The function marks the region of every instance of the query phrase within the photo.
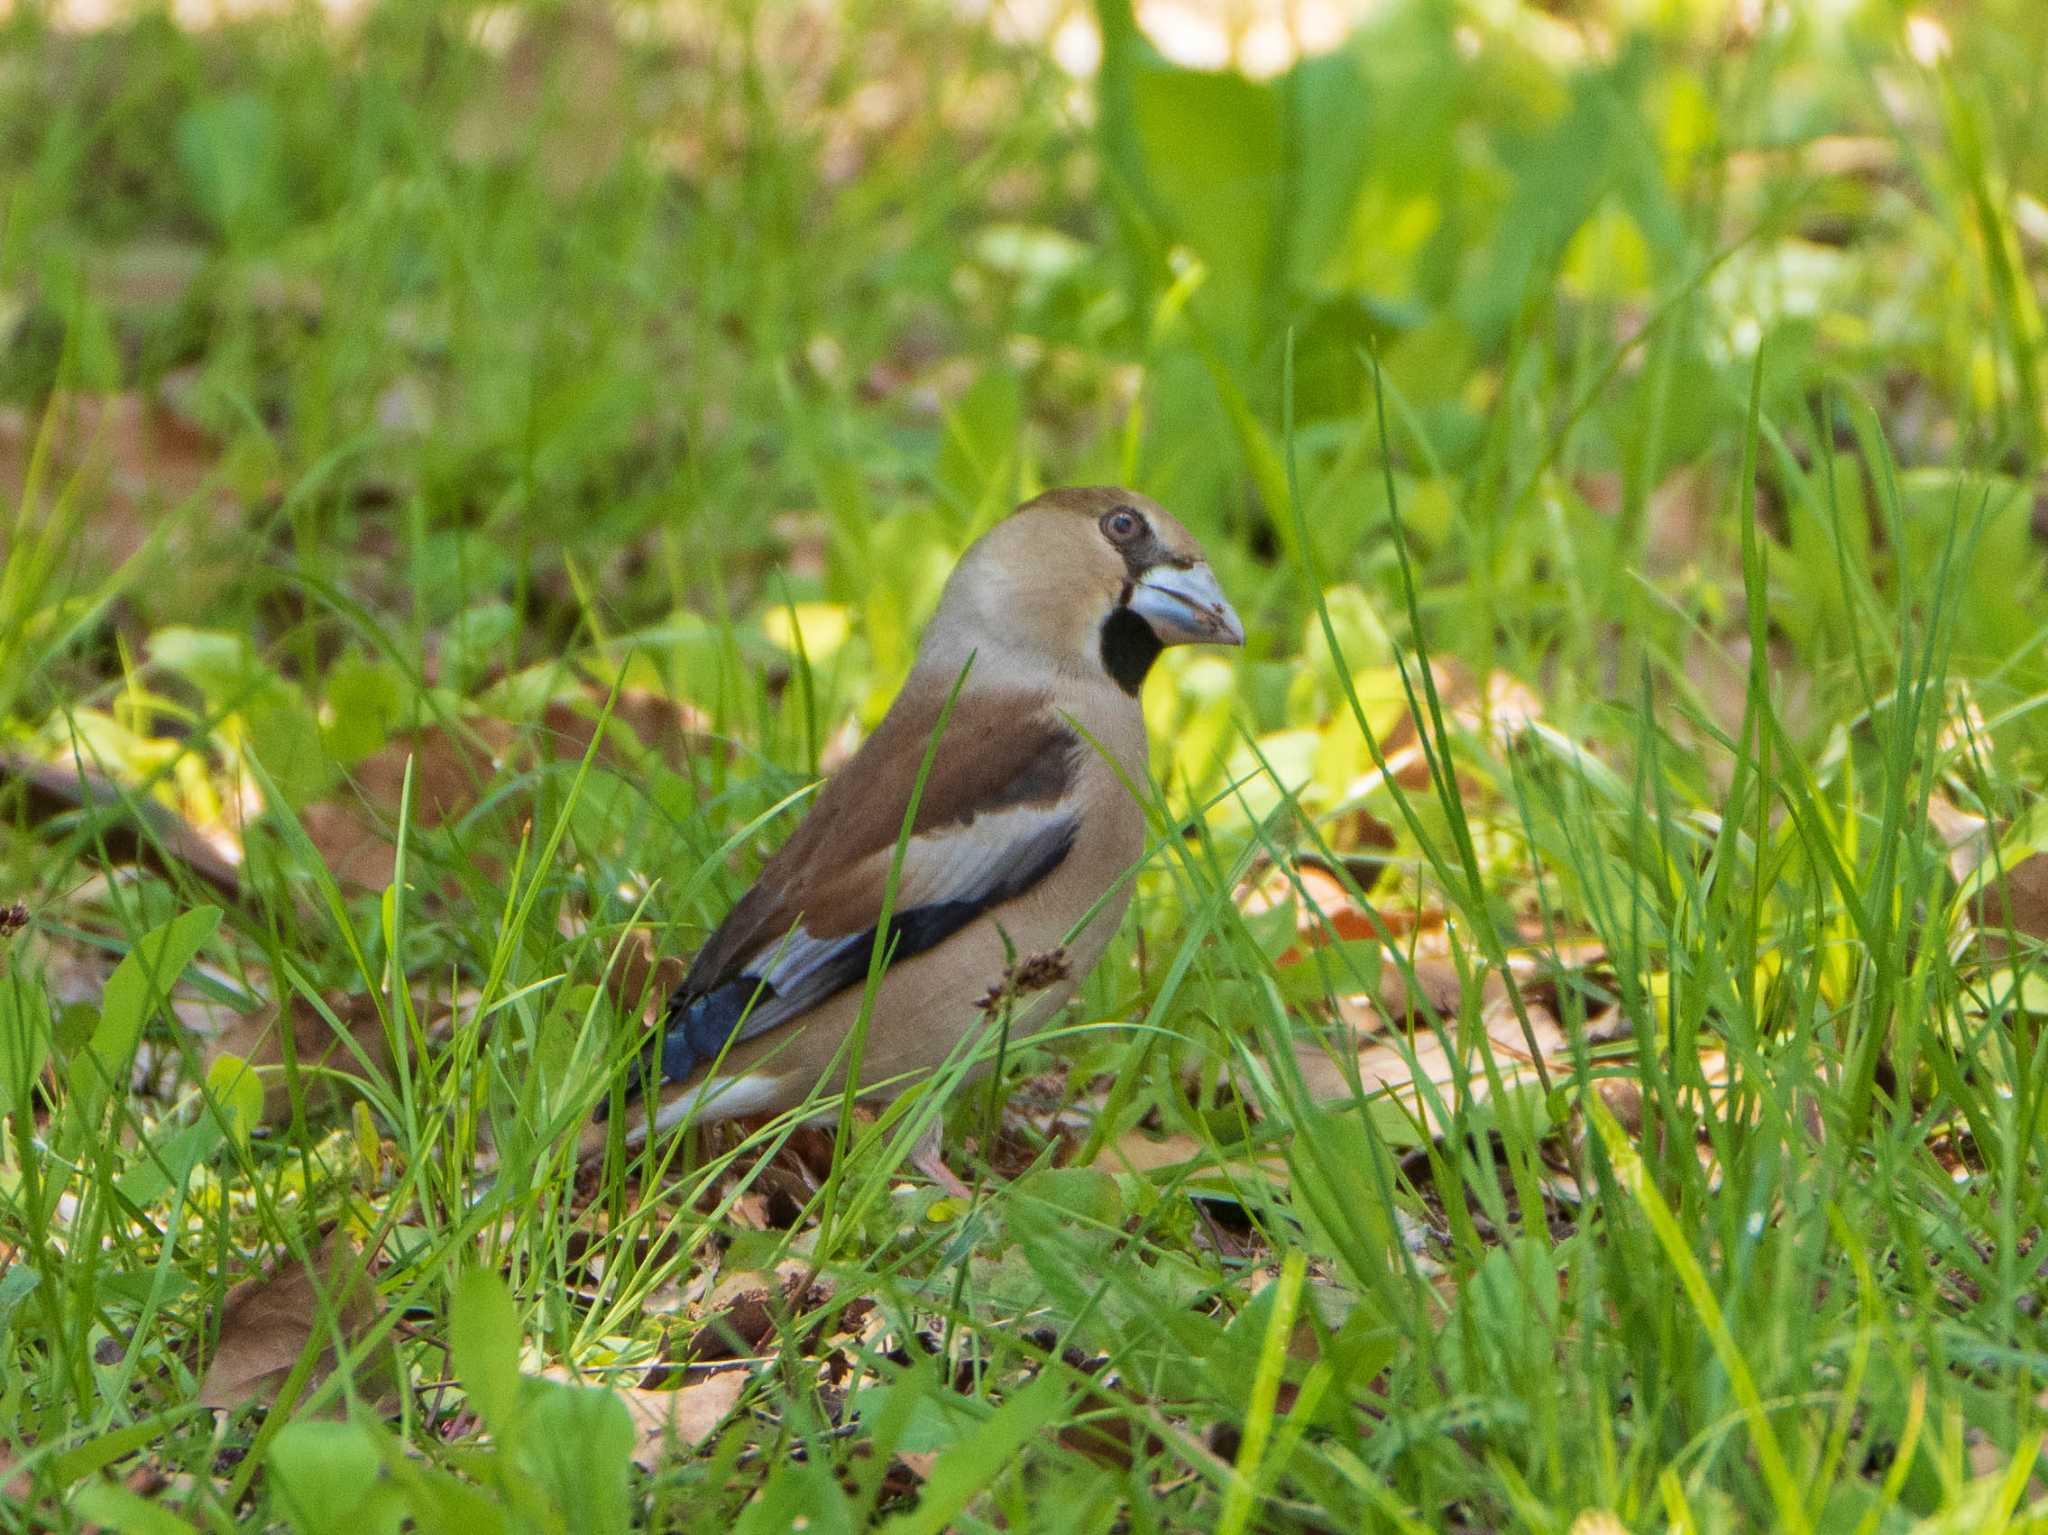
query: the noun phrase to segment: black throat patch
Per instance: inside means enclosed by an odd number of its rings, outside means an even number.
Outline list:
[[[1104,621],[1101,630],[1101,657],[1104,668],[1123,691],[1134,697],[1138,694],[1149,671],[1164,647],[1149,624],[1126,606],[1117,606]]]

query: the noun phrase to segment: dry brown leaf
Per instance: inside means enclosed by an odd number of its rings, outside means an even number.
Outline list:
[[[1298,933],[1307,948],[1319,947],[1334,938],[1341,941],[1369,941],[1382,935],[1403,939],[1423,930],[1442,931],[1443,913],[1438,909],[1368,908],[1354,899],[1339,875],[1318,859],[1300,858],[1285,867],[1276,866],[1238,891],[1238,905],[1249,915],[1258,915],[1291,900],[1296,908]],[[1276,961],[1281,967],[1299,962],[1304,956],[1303,946],[1285,950]]]
[[[1940,793],[1929,795],[1927,812],[1930,825],[1946,850],[1950,874],[1959,882],[1967,880],[1992,853],[1996,836],[1992,824],[1987,818],[1962,810]]]
[[[472,721],[475,738],[435,725],[394,736],[385,746],[350,769],[350,783],[337,796],[303,808],[300,817],[307,835],[339,884],[372,891],[386,887],[393,876],[396,822],[403,799],[408,761],[414,774],[410,810],[414,826],[431,829],[457,817],[476,804],[495,769],[491,757],[511,739],[510,729],[492,720]]]
[[[396,826],[409,762],[412,770],[411,824],[424,830],[442,826],[468,813],[478,804],[504,758],[521,748],[523,739],[543,758],[574,760],[588,749],[604,707],[605,692],[591,687],[579,695],[557,698],[544,707],[538,726],[528,737],[500,719],[466,718],[458,730],[435,724],[396,734],[381,748],[349,769],[348,784],[329,799],[304,807],[300,816],[308,836],[339,883],[361,889],[382,889],[392,878]],[[724,748],[710,732],[707,719],[690,706],[641,690],[623,690],[616,699],[598,759],[631,771],[650,756],[678,768],[692,755]]]
[[[1631,1077],[1605,1077],[1594,1083],[1594,1090],[1612,1117],[1631,1138],[1640,1138],[1644,1127],[1643,1100],[1639,1082]]]
[[[1296,1047],[1297,1061],[1311,1097],[1323,1101],[1351,1101],[1356,1090],[1368,1095],[1388,1091],[1436,1135],[1445,1131],[1429,1098],[1417,1086],[1419,1079],[1431,1083],[1447,1109],[1456,1109],[1456,1071],[1439,1030],[1417,1028],[1409,1037],[1407,1050],[1386,1039],[1368,1044],[1348,1060],[1306,1043]],[[1487,1047],[1504,1086],[1541,1079],[1520,1020],[1504,996],[1488,1004],[1480,1014]],[[1545,1068],[1553,1074],[1569,1070],[1570,1044],[1564,1029],[1545,1008],[1525,1002],[1529,1025]],[[1478,1040],[1461,1052],[1473,1102],[1484,1102],[1493,1089],[1485,1073]],[[1453,1023],[1441,1031],[1455,1044],[1458,1031]]]
[[[643,1470],[655,1471],[665,1451],[693,1448],[703,1443],[730,1414],[750,1381],[746,1369],[727,1369],[701,1377],[673,1390],[634,1388],[618,1390],[641,1436],[633,1458]]]
[[[336,1369],[335,1337],[351,1348],[369,1333],[383,1309],[368,1267],[370,1259],[336,1226],[322,1240],[311,1264],[287,1255],[272,1272],[243,1281],[229,1292],[222,1305],[215,1353],[200,1384],[197,1400],[201,1406],[229,1411],[249,1403],[272,1400],[311,1343],[325,1340],[305,1385],[308,1392]],[[396,1405],[396,1377],[388,1355],[378,1354],[364,1363],[360,1385],[382,1411]]]
[[[1187,1169],[1186,1187],[1196,1191],[1228,1188],[1233,1181],[1284,1180],[1287,1176],[1286,1160],[1278,1154],[1261,1158],[1217,1161],[1200,1141],[1183,1133],[1154,1137],[1133,1129],[1105,1145],[1090,1165],[1103,1171],[1143,1176],[1158,1171]]]
[[[726,749],[713,731],[710,717],[689,704],[643,689],[621,689],[614,700],[598,758],[631,768],[642,755],[651,755],[672,768],[682,768],[690,757]],[[606,693],[592,686],[578,695],[555,698],[544,706],[540,720],[543,744],[559,759],[578,759],[588,750],[604,711]]]
[[[1379,986],[1375,993],[1342,995],[1335,998],[1340,1020],[1363,1033],[1377,1032],[1392,1022],[1410,1028],[1428,1024],[1433,1019],[1456,1019],[1465,984],[1454,961],[1439,956],[1417,955],[1405,963],[1383,963]],[[1498,976],[1490,973],[1482,985],[1482,995],[1489,1000],[1505,993]]]
[[[243,1016],[207,1042],[205,1054],[208,1067],[221,1055],[233,1055],[258,1068],[263,1091],[263,1122],[275,1126],[290,1120],[291,1108],[289,1085],[283,1070],[285,1056],[280,1013],[277,1009]],[[323,1112],[338,1101],[337,1083],[317,1067],[353,1073],[363,1070],[358,1058],[322,1014],[302,997],[294,996],[282,1010],[282,1020],[288,1020],[305,1103],[309,1113]],[[388,1037],[374,998],[361,994],[328,997],[329,1006],[351,1037],[380,1071],[390,1069]]]
[[[2002,877],[1992,879],[1971,903],[1972,918],[1987,934],[1998,935],[2008,931],[2048,942],[2048,854],[2033,854],[2005,870]]]
[[[823,585],[827,578],[830,549],[830,520],[822,511],[806,510],[779,514],[771,520],[771,528],[784,549],[782,564],[787,577],[791,582]]]
[[[675,955],[656,955],[651,935],[644,928],[630,934],[605,980],[605,990],[611,1002],[623,1017],[639,1019],[650,1025],[687,972],[687,963]]]
[[[1157,1138],[1134,1129],[1118,1137],[1104,1146],[1091,1165],[1107,1171],[1143,1174],[1167,1168],[1178,1167],[1203,1158],[1207,1152],[1201,1142],[1188,1135],[1178,1133]]]
[[[1484,689],[1473,698],[1454,706],[1452,717],[1460,725],[1493,740],[1496,745],[1504,750],[1526,731],[1542,723],[1543,712],[1540,698],[1531,688],[1507,672],[1496,670],[1488,675]]]
[[[785,1320],[800,1320],[802,1313],[820,1306],[829,1294],[816,1280],[813,1266],[796,1260],[784,1260],[773,1275],[747,1270],[723,1276],[705,1303],[705,1311],[688,1350],[691,1361],[711,1361],[744,1357],[762,1350]]]
[[[1695,630],[1685,643],[1685,671],[1714,723],[1730,735],[1738,735],[1748,706],[1751,663],[1751,642],[1746,632],[1733,626],[1745,621],[1739,612],[1730,616],[1731,630],[1718,637]],[[1780,689],[1787,731],[1802,734],[1815,728],[1814,677],[1788,639],[1774,635],[1767,641],[1765,663],[1776,687]],[[1708,753],[1705,763],[1719,779],[1733,771],[1724,753]]]
[[[1677,470],[1649,495],[1644,526],[1643,564],[1651,575],[1670,575],[1707,556],[1718,489],[1709,482],[1705,471],[1689,464]]]
[[[1410,795],[1430,789],[1429,755],[1418,741],[1411,740],[1400,746],[1382,745],[1383,768],[1377,764],[1348,782],[1339,802],[1358,807],[1393,783]],[[1340,816],[1331,829],[1332,840],[1339,846],[1390,850],[1397,844],[1392,826],[1361,808],[1353,809]],[[1414,736],[1412,723],[1405,719],[1394,735]]]
[[[89,510],[82,527],[82,543],[94,563],[110,569],[139,552],[155,530],[161,514],[202,489],[217,462],[219,447],[208,435],[156,397],[130,393],[109,395],[61,395],[51,398],[44,416],[31,417],[18,410],[0,411],[0,493],[11,498],[23,485],[29,459],[47,422],[50,427],[50,457],[44,471],[44,487],[73,484]],[[223,496],[218,509],[224,517],[238,510]]]

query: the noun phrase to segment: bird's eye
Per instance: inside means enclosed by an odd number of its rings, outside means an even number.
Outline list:
[[[1112,541],[1120,544],[1132,542],[1143,532],[1145,525],[1142,518],[1130,507],[1118,507],[1105,514],[1100,523],[1103,533]]]

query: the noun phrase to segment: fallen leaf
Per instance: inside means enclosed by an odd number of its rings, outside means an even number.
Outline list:
[[[1987,818],[1962,810],[1938,792],[1929,796],[1927,813],[1930,824],[1944,846],[1951,875],[1960,883],[1966,881],[1992,853],[1995,842],[1995,829]]]
[[[1106,1144],[1091,1165],[1112,1172],[1121,1171],[1140,1174],[1181,1166],[1203,1159],[1207,1149],[1194,1137],[1183,1134],[1154,1137],[1135,1129]]]
[[[1420,931],[1442,931],[1444,916],[1438,908],[1369,907],[1354,899],[1339,874],[1318,858],[1300,857],[1283,867],[1277,865],[1238,892],[1239,907],[1249,916],[1256,916],[1292,901],[1301,945],[1284,950],[1276,962],[1283,967],[1303,960],[1305,951],[1333,941],[1370,941],[1381,937],[1406,938]]]
[[[641,1438],[633,1459],[643,1470],[654,1471],[670,1450],[693,1448],[703,1443],[731,1413],[750,1381],[746,1369],[724,1369],[670,1390],[631,1388],[619,1390]]]
[[[1417,1027],[1402,1044],[1377,1039],[1346,1058],[1306,1042],[1296,1047],[1297,1062],[1311,1097],[1322,1102],[1348,1102],[1357,1094],[1389,1093],[1435,1136],[1445,1132],[1433,1099],[1454,1113],[1458,1106],[1458,1075],[1446,1038],[1455,1046],[1458,1030],[1454,1022],[1441,1031]],[[1537,1062],[1554,1078],[1570,1071],[1570,1042],[1563,1027],[1545,1008],[1525,1002],[1528,1034],[1505,995],[1487,1004],[1481,1015],[1484,1045],[1504,1086],[1541,1080]],[[1474,1039],[1457,1054],[1457,1066],[1463,1068],[1471,1103],[1485,1102],[1493,1090],[1485,1071],[1480,1040]],[[1427,1081],[1436,1091],[1426,1095],[1417,1084]],[[1538,1053],[1529,1050],[1529,1035],[1533,1035]]]
[[[748,1270],[722,1277],[705,1304],[705,1313],[690,1344],[689,1356],[694,1362],[741,1358],[760,1351],[784,1320],[798,1320],[802,1313],[821,1305],[829,1293],[814,1281],[807,1290],[803,1284],[815,1275],[811,1265],[786,1259],[773,1275]]]
[[[605,980],[605,992],[620,1015],[650,1024],[687,973],[688,964],[676,955],[656,954],[651,934],[642,928],[629,935]]]
[[[221,1056],[236,1056],[257,1069],[262,1089],[262,1123],[274,1126],[287,1122],[291,1114],[290,1089],[284,1070],[284,1024],[289,1024],[294,1058],[301,1073],[302,1093],[309,1113],[325,1112],[340,1100],[339,1086],[326,1069],[354,1074],[364,1070],[360,1061],[326,1017],[306,999],[295,995],[283,1008],[242,1015],[206,1043],[204,1052],[207,1069]],[[328,1005],[347,1033],[377,1070],[388,1070],[391,1064],[388,1036],[374,998],[361,993],[328,997]]]
[[[489,717],[466,717],[457,728],[434,724],[399,733],[348,770],[346,785],[334,795],[301,808],[300,821],[330,871],[343,887],[382,890],[392,879],[398,816],[404,797],[408,764],[412,773],[410,816],[415,829],[435,829],[467,815],[480,803],[506,759],[531,755],[559,761],[580,759],[594,737],[607,695],[589,687],[548,701],[530,732]],[[631,774],[650,759],[680,769],[692,755],[724,748],[710,732],[707,719],[691,707],[642,689],[623,689],[616,700],[597,758]],[[517,802],[509,801],[496,812],[509,825]],[[488,847],[491,839],[479,835],[473,844]]]
[[[1543,724],[1543,710],[1540,698],[1530,687],[1507,672],[1496,671],[1489,674],[1484,690],[1474,703],[1456,712],[1460,722],[1489,736],[1498,747],[1505,749],[1521,735]]]
[[[1232,1194],[1246,1183],[1285,1181],[1287,1174],[1284,1156],[1275,1155],[1252,1161],[1235,1158],[1217,1161],[1200,1141],[1183,1133],[1154,1137],[1133,1129],[1104,1146],[1090,1165],[1103,1171],[1141,1176],[1170,1170],[1183,1172],[1183,1187],[1190,1193]]]
[[[18,410],[0,411],[0,490],[10,497],[23,486],[29,459],[42,432],[49,431],[49,459],[44,468],[43,490],[66,484],[88,509],[80,528],[82,546],[93,564],[112,569],[134,556],[148,543],[165,513],[204,489],[220,454],[212,438],[157,396],[128,394],[62,394],[52,397],[41,416],[33,419]],[[184,561],[195,553],[189,528],[172,530],[181,547],[166,552],[181,556],[181,577],[203,574]],[[240,511],[227,496],[216,497],[216,513],[225,528]]]
[[[646,688],[621,688],[615,697],[598,758],[630,768],[649,755],[673,769],[683,769],[691,757],[727,749],[713,731],[710,717],[694,707]],[[540,719],[545,744],[557,758],[574,760],[587,751],[603,713],[607,693],[593,686],[578,694],[553,698],[543,707]]]
[[[2048,942],[2048,854],[2036,853],[2005,869],[2002,876],[1990,876],[1972,903],[1972,917],[1987,934],[2014,933]]]
[[[349,784],[335,796],[303,807],[299,815],[305,831],[336,881],[345,887],[379,891],[389,885],[393,874],[398,814],[403,803],[408,763],[412,771],[411,819],[414,826],[428,830],[454,819],[477,803],[494,772],[492,756],[512,738],[509,728],[492,721],[475,721],[475,738],[437,725],[395,735],[386,745],[348,770]]]
[[[315,1338],[325,1340],[304,1385],[307,1393],[335,1371],[337,1341],[353,1349],[373,1328],[382,1310],[366,1255],[336,1226],[324,1237],[310,1265],[289,1255],[269,1273],[243,1281],[227,1294],[220,1310],[217,1345],[195,1398],[201,1406],[230,1411],[249,1403],[272,1401]],[[397,1378],[389,1355],[379,1353],[363,1363],[360,1386],[382,1412],[396,1406]]]

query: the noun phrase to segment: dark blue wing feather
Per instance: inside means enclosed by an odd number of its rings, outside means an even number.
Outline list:
[[[670,1002],[659,1044],[659,1076],[678,1083],[731,1047],[803,1014],[849,986],[864,984],[877,934],[875,928],[824,943],[806,939],[799,925],[786,944],[775,946],[763,959],[761,973],[747,973],[696,995],[680,988]],[[1062,816],[1016,847],[1014,858],[993,872],[989,882],[969,896],[924,904],[896,913],[889,924],[887,947],[893,964],[934,948],[979,916],[1023,894],[1056,869],[1071,850],[1076,833],[1076,819]],[[801,963],[778,965],[777,960],[800,957]]]

